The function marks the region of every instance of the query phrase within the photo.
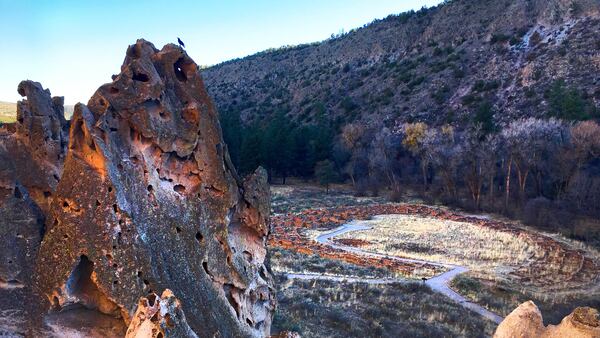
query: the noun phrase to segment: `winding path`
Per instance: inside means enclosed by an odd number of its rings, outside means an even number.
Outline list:
[[[470,302],[464,297],[452,290],[448,285],[450,281],[458,275],[467,272],[468,268],[462,266],[416,259],[405,258],[366,251],[359,248],[337,244],[332,241],[333,238],[340,235],[348,232],[372,229],[372,227],[364,225],[362,221],[352,221],[337,228],[329,232],[319,235],[316,239],[318,243],[340,250],[370,257],[392,259],[401,262],[427,264],[448,269],[448,271],[431,278],[424,282],[433,290],[442,294],[466,308],[498,324],[503,320],[503,318],[474,303]],[[371,278],[349,277],[313,274],[287,274],[287,277],[293,279],[318,279],[335,281],[362,282],[372,284],[386,284],[402,282],[406,282],[408,279],[398,278]]]

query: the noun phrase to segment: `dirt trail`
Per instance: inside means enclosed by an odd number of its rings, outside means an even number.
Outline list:
[[[449,283],[458,275],[468,271],[468,267],[437,262],[406,258],[376,253],[363,250],[359,248],[337,244],[332,241],[333,238],[340,235],[348,232],[372,229],[372,227],[364,225],[364,221],[352,221],[337,228],[329,232],[319,235],[315,240],[320,243],[336,249],[360,255],[379,258],[386,258],[396,260],[402,262],[427,264],[448,269],[448,271],[426,280],[425,283],[433,290],[442,294],[466,308],[498,324],[503,320],[503,318],[474,303],[470,302],[464,297],[454,291],[449,287]],[[374,278],[344,277],[327,275],[311,274],[288,274],[287,277],[294,279],[316,279],[336,281],[361,282],[372,284],[388,284],[393,283],[406,282],[408,279],[400,278]]]

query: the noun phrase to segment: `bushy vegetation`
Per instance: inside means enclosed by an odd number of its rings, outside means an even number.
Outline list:
[[[266,123],[256,122],[248,126],[243,125],[238,113],[223,113],[221,119],[224,139],[228,146],[232,161],[241,174],[245,175],[255,170],[259,165],[267,169],[270,181],[276,178],[281,178],[281,182],[285,184],[286,178],[290,176],[309,178],[314,176],[317,163],[326,164],[327,183],[331,183],[336,172],[330,167],[334,164],[321,161],[329,160],[333,145],[334,131],[330,122],[321,118],[313,125],[302,125],[292,122],[284,113],[278,113]]]
[[[448,125],[434,127],[422,122],[409,123],[388,127],[382,123],[369,125],[357,122],[347,124],[338,130],[334,128],[334,124],[322,118],[314,125],[298,125],[279,114],[266,125],[254,124],[243,128],[238,116],[225,114],[223,120],[224,135],[234,162],[243,174],[251,172],[259,165],[266,167],[271,178],[280,177],[284,183],[287,176],[315,178],[325,186],[335,181],[351,183],[358,195],[376,195],[386,190],[397,201],[404,189],[416,190],[426,199],[470,209],[501,212],[513,217],[518,217],[533,225],[561,231],[569,236],[599,244],[600,232],[591,220],[600,218],[600,125],[593,120],[573,122],[553,118],[545,119],[528,118],[516,120],[502,127],[494,123],[493,105],[484,101],[478,109],[469,127],[461,129]],[[557,115],[568,118],[570,111],[581,111],[580,101],[570,98],[567,90],[566,103],[556,99]],[[559,82],[554,91],[563,90]],[[481,90],[489,86],[481,83]]]
[[[299,332],[303,337],[453,337],[461,336],[476,337],[491,335],[493,328],[491,323],[476,314],[466,311],[458,304],[433,291],[420,282],[380,286],[357,283],[344,283],[324,281],[302,281],[298,280],[288,283],[281,276],[278,285],[285,286],[278,293],[278,309],[273,322],[273,333],[288,330]]]
[[[416,182],[421,182],[419,189],[423,196],[468,208],[502,212],[522,218],[532,224],[564,230],[571,236],[589,236],[589,240],[598,240],[597,233],[575,234],[574,230],[584,216],[595,218],[600,217],[600,125],[593,121],[569,123],[552,118],[546,120],[532,118],[516,120],[501,129],[489,124],[488,113],[476,114],[476,124],[470,128],[460,130],[451,126],[431,127],[421,122],[404,124],[393,130],[383,127],[368,128],[358,124],[347,125],[343,130],[340,139],[341,148],[349,153],[344,171],[359,192],[363,189],[361,181],[368,185],[381,184],[396,191],[404,187],[416,187]],[[377,192],[382,187],[373,187]]]

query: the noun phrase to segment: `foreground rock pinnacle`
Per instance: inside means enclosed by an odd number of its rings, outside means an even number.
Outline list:
[[[121,71],[112,82],[99,88],[87,105],[78,104],[71,122],[68,150],[63,173],[47,216],[46,232],[39,251],[35,277],[35,290],[46,298],[46,309],[56,311],[76,304],[121,318],[128,324],[134,319],[138,326],[144,324],[135,314],[139,303],[151,309],[153,304],[140,301],[145,296],[162,293],[163,301],[177,305],[178,319],[187,323],[169,329],[169,336],[230,337],[251,337],[268,335],[275,304],[272,278],[265,264],[269,208],[269,194],[264,169],[243,180],[237,178],[234,168],[229,165],[227,148],[223,141],[216,111],[205,90],[198,67],[180,47],[170,44],[158,50],[146,40],[139,40],[129,47]],[[169,327],[168,317],[158,328]]]

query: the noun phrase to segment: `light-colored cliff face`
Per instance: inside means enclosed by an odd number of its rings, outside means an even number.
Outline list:
[[[536,338],[561,338],[565,337],[574,338],[585,338],[600,337],[600,320],[596,309],[585,307],[576,308],[572,313],[564,318],[560,324],[544,326],[542,315],[537,307],[531,300],[522,304],[509,314],[498,327],[493,338],[523,338],[527,337]]]

